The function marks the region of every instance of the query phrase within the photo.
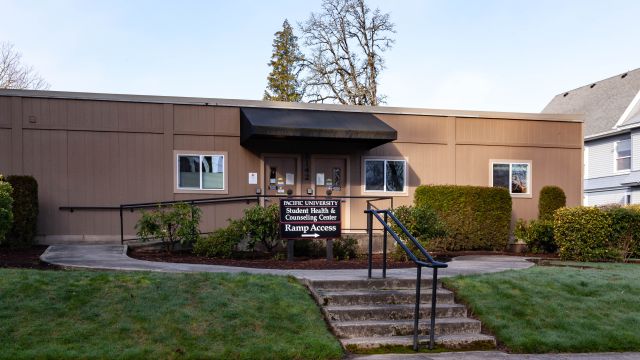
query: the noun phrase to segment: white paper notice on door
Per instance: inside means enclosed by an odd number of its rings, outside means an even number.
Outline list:
[[[251,173],[248,173],[248,184],[257,184],[257,173],[253,172],[249,172]]]
[[[316,185],[320,186],[324,186],[325,184],[325,178],[324,173],[316,173]]]
[[[286,185],[294,185],[294,173],[286,173],[286,177],[285,182]]]

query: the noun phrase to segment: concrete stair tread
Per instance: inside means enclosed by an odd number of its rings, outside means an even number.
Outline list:
[[[475,346],[483,347],[495,347],[495,337],[484,334],[455,334],[453,335],[445,335],[435,336],[435,340],[436,344],[450,349],[461,348],[467,348]],[[341,343],[348,348],[367,349],[371,349],[383,346],[404,346],[411,347],[413,344],[413,336],[389,336],[387,337],[365,337],[344,339],[340,339]],[[423,346],[429,344],[429,336],[418,336],[419,344]]]
[[[374,305],[334,305],[324,307],[328,311],[342,311],[365,310],[389,310],[393,309],[396,310],[404,310],[409,309],[414,310],[416,304],[378,304]],[[464,305],[452,303],[444,303],[442,304],[438,303],[435,308],[465,308]],[[421,302],[420,309],[430,309],[432,303],[427,303]]]
[[[372,290],[385,289],[415,289],[416,279],[395,279],[389,278],[383,279],[379,278],[375,279],[360,280],[315,280],[310,283],[316,290],[329,290],[352,289],[368,289]],[[432,282],[431,278],[423,278],[421,282],[421,288],[431,288]]]
[[[364,296],[376,294],[381,295],[415,295],[415,289],[383,289],[379,290],[316,290],[319,296]],[[451,294],[451,291],[441,288],[437,288],[436,293],[438,295],[447,295]],[[421,294],[424,295],[431,295],[431,289],[422,289]]]
[[[413,329],[414,320],[412,319],[402,320],[369,320],[347,321],[334,322],[334,326],[338,327],[347,326],[401,326],[410,325]],[[480,321],[466,317],[454,317],[450,318],[436,318],[436,326],[441,325],[466,323],[467,324],[475,324],[480,323]],[[420,319],[420,326],[430,325],[430,319]]]

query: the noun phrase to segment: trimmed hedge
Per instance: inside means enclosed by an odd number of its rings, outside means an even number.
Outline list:
[[[566,206],[566,196],[564,192],[560,187],[556,186],[545,186],[540,190],[539,207],[538,218],[541,220],[553,220],[554,212],[558,209]]]
[[[507,189],[494,187],[462,186],[452,185],[422,185],[415,190],[415,206],[428,206],[435,210],[440,220],[444,223],[447,234],[447,238],[443,245],[446,250],[502,250],[506,248],[509,240],[512,209],[512,202],[511,197]]]
[[[586,261],[622,261],[637,253],[640,247],[640,206],[628,206],[582,207],[563,208],[556,211],[554,218],[554,235],[559,248],[560,257],[565,260]]]
[[[14,217],[12,226],[6,237],[7,243],[12,247],[28,247],[32,245],[37,229],[37,220],[39,212],[38,197],[38,184],[34,177],[30,176],[13,175],[7,177],[6,181],[10,183],[13,189],[12,196],[14,200],[13,207],[13,213]]]
[[[10,230],[13,219],[13,213],[12,209],[13,199],[11,195],[12,193],[12,189],[11,185],[7,182],[3,181],[2,175],[0,175],[0,244],[4,242],[6,233]]]

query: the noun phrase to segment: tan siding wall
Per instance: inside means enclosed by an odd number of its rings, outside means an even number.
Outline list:
[[[530,145],[554,147],[581,147],[583,142],[580,130],[581,124],[544,121],[511,120],[499,119],[471,119],[457,118],[456,123],[456,143],[461,144],[513,145],[518,146],[526,146]]]
[[[119,233],[119,213],[107,211],[78,211],[71,213],[59,210],[60,205],[97,206],[136,202],[195,199],[214,196],[210,194],[174,194],[173,150],[226,151],[228,155],[228,196],[255,194],[256,186],[247,184],[247,173],[256,171],[263,180],[260,157],[239,145],[240,125],[240,108],[187,105],[132,103],[124,102],[0,97],[0,172],[33,174],[40,184],[41,212],[38,233],[50,235],[112,235],[116,240]],[[514,199],[514,217],[536,217],[538,192],[543,185],[559,185],[566,191],[569,205],[580,204],[582,153],[581,124],[547,121],[464,118],[420,115],[385,115],[377,116],[398,131],[398,140],[371,150],[349,155],[350,195],[362,195],[362,156],[400,156],[408,158],[408,195],[395,197],[394,206],[411,204],[415,188],[422,184],[458,184],[489,185],[489,159],[532,160],[533,199]],[[202,230],[209,231],[227,224],[227,219],[241,216],[245,203],[203,207]],[[351,228],[365,228],[365,200],[351,200]],[[139,214],[125,212],[125,234],[132,234]]]
[[[10,128],[11,126],[11,98],[7,97],[0,97],[0,128]]]
[[[12,160],[11,158],[12,154],[11,129],[0,129],[0,174],[6,175],[11,173],[11,164]]]
[[[69,179],[77,175],[68,173],[67,142],[67,132],[56,130],[24,130],[23,134],[24,174],[34,176],[38,182],[40,208],[38,219],[38,234],[70,234],[69,219],[69,214],[58,210],[58,206],[67,206],[69,193]]]
[[[148,132],[162,133],[163,129],[162,116],[162,105],[158,104],[130,103],[80,100],[70,100],[23,98],[23,127],[27,128],[105,131]]]

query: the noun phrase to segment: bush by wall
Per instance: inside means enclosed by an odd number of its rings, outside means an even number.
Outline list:
[[[424,205],[419,206],[401,206],[394,209],[394,214],[407,229],[427,251],[441,250],[442,242],[437,240],[446,237],[445,225],[440,221],[435,211],[431,207]],[[395,223],[390,220],[391,227],[399,235],[411,251],[418,254],[418,250],[409,239],[405,239],[403,233]],[[400,245],[396,245],[391,255],[394,260],[403,261],[409,260],[407,255]]]
[[[547,220],[552,221],[553,219],[554,212],[558,209],[566,206],[566,197],[564,191],[560,187],[556,186],[545,186],[540,190],[540,195],[538,207],[539,207],[538,218],[541,220]]]
[[[429,206],[435,210],[440,220],[444,223],[447,234],[446,240],[442,244],[445,250],[503,250],[508,245],[510,228],[512,206],[511,197],[507,189],[486,187],[446,185],[424,185],[418,187],[415,192],[415,206]]]
[[[530,252],[537,253],[553,253],[557,251],[557,247],[554,236],[554,224],[552,220],[533,220],[528,223],[524,219],[519,219],[517,223],[514,231],[516,238],[524,241],[527,245]]]
[[[13,199],[11,195],[12,193],[12,188],[10,184],[3,179],[2,175],[0,175],[0,244],[4,244],[5,238],[6,233],[10,230],[13,220],[13,210],[12,212]]]
[[[231,258],[238,244],[244,237],[242,220],[229,220],[229,226],[218,229],[206,236],[199,237],[193,247],[193,252],[198,255],[208,257]]]
[[[636,257],[640,256],[640,205],[631,205],[629,206],[614,206],[602,208],[611,218],[611,233],[610,237],[616,246],[619,252],[619,259],[625,261],[631,257]]]
[[[358,257],[358,242],[354,237],[346,236],[334,240],[333,245],[333,255],[336,260],[345,260],[354,259]]]
[[[39,209],[38,202],[38,185],[36,180],[31,176],[23,176],[14,175],[6,177],[6,181],[11,184],[13,191],[12,195],[13,199],[13,221],[12,226],[6,237],[6,242],[12,247],[27,247],[32,245],[36,232]]]
[[[170,206],[150,211],[143,211],[141,217],[136,224],[137,234],[143,242],[154,239],[158,239],[162,241],[166,252],[170,253],[174,251],[175,244],[188,245],[194,243],[200,237],[199,228],[199,223],[201,215],[201,209],[195,206],[185,203],[177,203]]]
[[[251,250],[254,250],[256,245],[260,243],[265,247],[267,251],[272,252],[278,245],[282,245],[284,241],[280,238],[279,231],[279,204],[273,204],[265,207],[258,205],[245,209],[243,218],[244,228],[249,237],[249,241],[248,245]]]
[[[620,256],[619,252],[616,248],[615,243],[611,238],[612,232],[612,217],[608,215],[606,211],[593,207],[585,207],[581,206],[579,207],[558,209],[555,213],[554,220],[554,234],[559,250],[559,254],[562,259],[580,261],[618,260]]]

